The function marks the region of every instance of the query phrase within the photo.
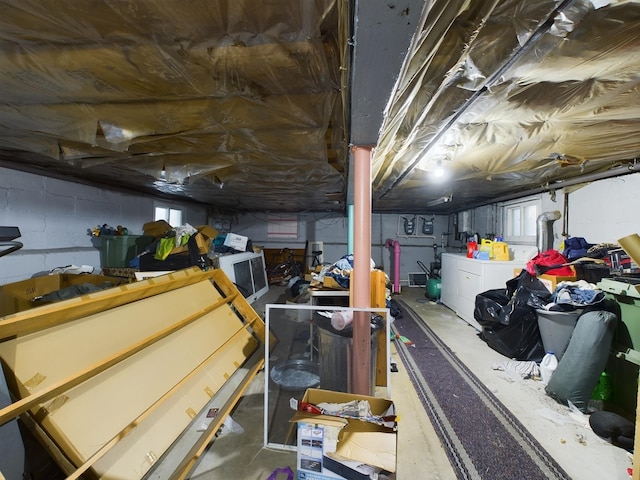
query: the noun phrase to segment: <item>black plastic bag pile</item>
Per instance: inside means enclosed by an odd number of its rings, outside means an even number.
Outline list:
[[[480,336],[491,348],[511,359],[522,361],[541,361],[545,353],[538,326],[536,309],[548,304],[551,298],[551,294],[544,285],[536,278],[523,270],[518,276],[508,281],[504,289],[489,290],[477,295],[475,301],[474,318],[483,327]]]

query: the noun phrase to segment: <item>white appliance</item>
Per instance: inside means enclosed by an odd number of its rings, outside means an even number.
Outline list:
[[[250,252],[243,252],[243,253],[224,255],[217,258],[218,266],[237,287],[249,303],[252,303],[269,291],[263,252],[258,253]]]
[[[525,265],[537,252],[536,247],[518,246],[514,248],[510,246],[513,251],[514,260],[508,261],[482,260],[469,258],[464,254],[442,253],[441,282],[441,302],[452,310],[460,317],[480,332],[483,327],[474,319],[475,299],[477,294],[493,289],[506,288],[507,280],[514,278]]]

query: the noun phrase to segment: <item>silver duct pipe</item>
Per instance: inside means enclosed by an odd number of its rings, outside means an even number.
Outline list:
[[[553,248],[553,222],[561,218],[561,212],[558,210],[549,212],[545,212],[539,215],[536,220],[536,243],[539,253],[540,253]]]

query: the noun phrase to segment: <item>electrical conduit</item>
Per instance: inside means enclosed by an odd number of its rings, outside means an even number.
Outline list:
[[[393,247],[394,253],[394,263],[393,286],[393,293],[400,293],[400,254],[401,250],[399,242],[397,240],[387,239],[385,243],[385,248]]]

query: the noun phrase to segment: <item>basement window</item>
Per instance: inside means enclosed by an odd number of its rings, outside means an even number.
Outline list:
[[[181,209],[173,208],[166,206],[156,206],[155,211],[154,220],[164,220],[168,222],[172,227],[177,227],[182,225],[182,213],[183,213]]]
[[[541,209],[541,202],[539,198],[533,200],[516,202],[503,204],[504,239],[506,242],[519,243],[528,243],[535,244],[536,240],[536,220]]]

